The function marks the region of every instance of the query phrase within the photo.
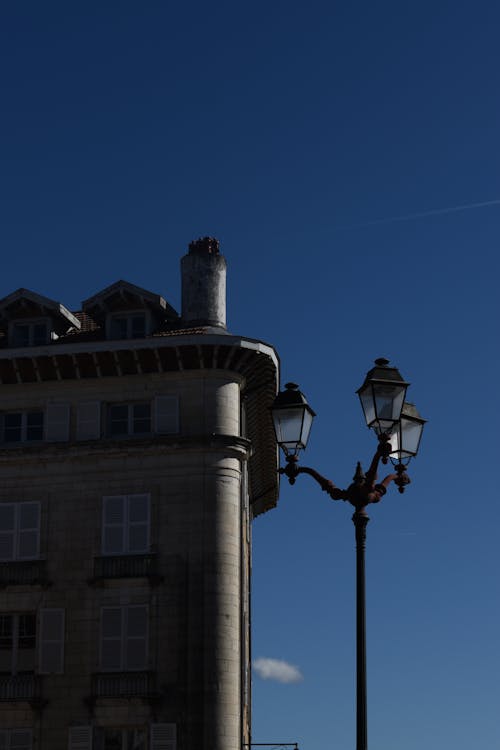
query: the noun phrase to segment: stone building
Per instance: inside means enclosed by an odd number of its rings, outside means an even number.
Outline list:
[[[250,741],[250,562],[252,518],[275,505],[277,494],[277,455],[269,408],[277,391],[278,361],[272,346],[227,332],[225,308],[225,262],[216,240],[205,238],[192,243],[181,262],[182,306],[181,316],[160,296],[121,280],[83,301],[81,312],[70,312],[62,304],[22,288],[0,300],[0,750],[238,750]]]

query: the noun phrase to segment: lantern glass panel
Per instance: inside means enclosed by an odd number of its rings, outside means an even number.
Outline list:
[[[392,448],[391,453],[400,460],[416,456],[418,451],[420,441],[423,429],[423,421],[417,420],[402,416],[400,424],[391,437],[390,441]]]
[[[304,419],[304,412],[308,413],[305,409],[285,408],[276,409],[273,414],[277,442],[287,453],[295,451],[301,444],[302,427]],[[310,429],[310,424],[309,422],[308,433]],[[313,421],[311,416],[310,422]]]
[[[312,412],[306,409],[304,413],[301,441],[303,447],[305,448],[307,444],[314,416]]]
[[[380,428],[390,430],[394,424],[400,417],[406,390],[406,386],[378,384],[374,385],[375,399],[376,417],[379,424]]]
[[[370,427],[375,420],[375,409],[374,402],[371,385],[367,385],[367,386],[359,391],[359,394],[367,425]]]

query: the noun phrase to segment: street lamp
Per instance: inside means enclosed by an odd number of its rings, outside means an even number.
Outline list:
[[[366,526],[369,520],[366,509],[369,504],[379,502],[387,490],[388,486],[393,480],[402,494],[410,480],[405,470],[409,462],[417,454],[425,420],[421,418],[414,406],[405,401],[408,383],[404,381],[397,369],[390,366],[388,360],[380,358],[375,361],[375,366],[367,373],[364,384],[357,390],[368,427],[374,430],[378,438],[378,446],[366,475],[358,462],[352,484],[344,491],[312,468],[298,465],[300,450],[306,447],[313,419],[315,414],[295,383],[287,383],[284,390],[278,394],[271,409],[277,442],[284,451],[287,465],[279,469],[280,474],[286,475],[290,484],[294,484],[299,474],[307,474],[313,477],[332,499],[348,501],[355,509],[352,519],[355,527],[356,549],[356,706],[357,737],[356,750],[367,750],[366,632],[365,595],[365,552]],[[377,473],[379,462],[387,465],[389,458],[394,465],[396,471],[377,483]]]

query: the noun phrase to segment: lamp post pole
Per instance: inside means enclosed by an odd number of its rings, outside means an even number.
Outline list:
[[[366,529],[369,518],[364,509],[356,509],[352,519],[355,527],[356,547],[356,674],[356,724],[356,750],[367,750],[367,684],[366,661],[366,606],[365,583],[365,551]]]
[[[285,391],[279,393],[272,408],[272,412],[277,441],[285,452],[286,466],[279,468],[279,473],[285,475],[293,486],[299,474],[309,474],[332,499],[347,501],[354,507],[353,521],[355,528],[356,552],[356,750],[367,750],[367,704],[365,559],[366,529],[369,519],[366,510],[369,504],[378,503],[385,494],[390,483],[394,481],[401,494],[410,480],[406,472],[407,462],[417,453],[425,420],[421,418],[413,405],[403,401],[408,385],[396,369],[388,366],[388,360],[379,359],[367,375],[363,386],[358,390],[368,426],[374,429],[378,437],[378,446],[367,473],[364,473],[359,462],[351,485],[345,490],[339,488],[331,481],[312,468],[298,465],[298,453],[306,446],[314,413],[296,384],[288,383]],[[377,474],[380,461],[386,465],[390,457],[396,470],[377,484]]]

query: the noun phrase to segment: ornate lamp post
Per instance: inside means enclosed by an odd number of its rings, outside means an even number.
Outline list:
[[[355,527],[356,549],[356,625],[357,739],[356,750],[367,750],[366,636],[365,597],[365,552],[366,526],[369,520],[366,509],[369,504],[378,503],[386,492],[389,485],[393,480],[402,494],[410,480],[406,472],[406,467],[412,457],[416,456],[425,422],[412,404],[405,402],[406,391],[409,384],[405,382],[396,368],[389,366],[388,360],[380,358],[375,361],[375,366],[367,373],[364,384],[357,390],[368,427],[374,430],[378,438],[378,446],[366,475],[358,462],[352,484],[345,490],[339,488],[312,468],[298,465],[300,449],[305,449],[315,414],[296,384],[288,383],[285,390],[278,394],[271,410],[278,444],[285,452],[286,466],[278,470],[285,475],[293,486],[299,474],[307,474],[313,477],[332,499],[348,501],[355,509],[352,519]],[[377,473],[379,462],[387,465],[389,458],[396,470],[377,484]]]

